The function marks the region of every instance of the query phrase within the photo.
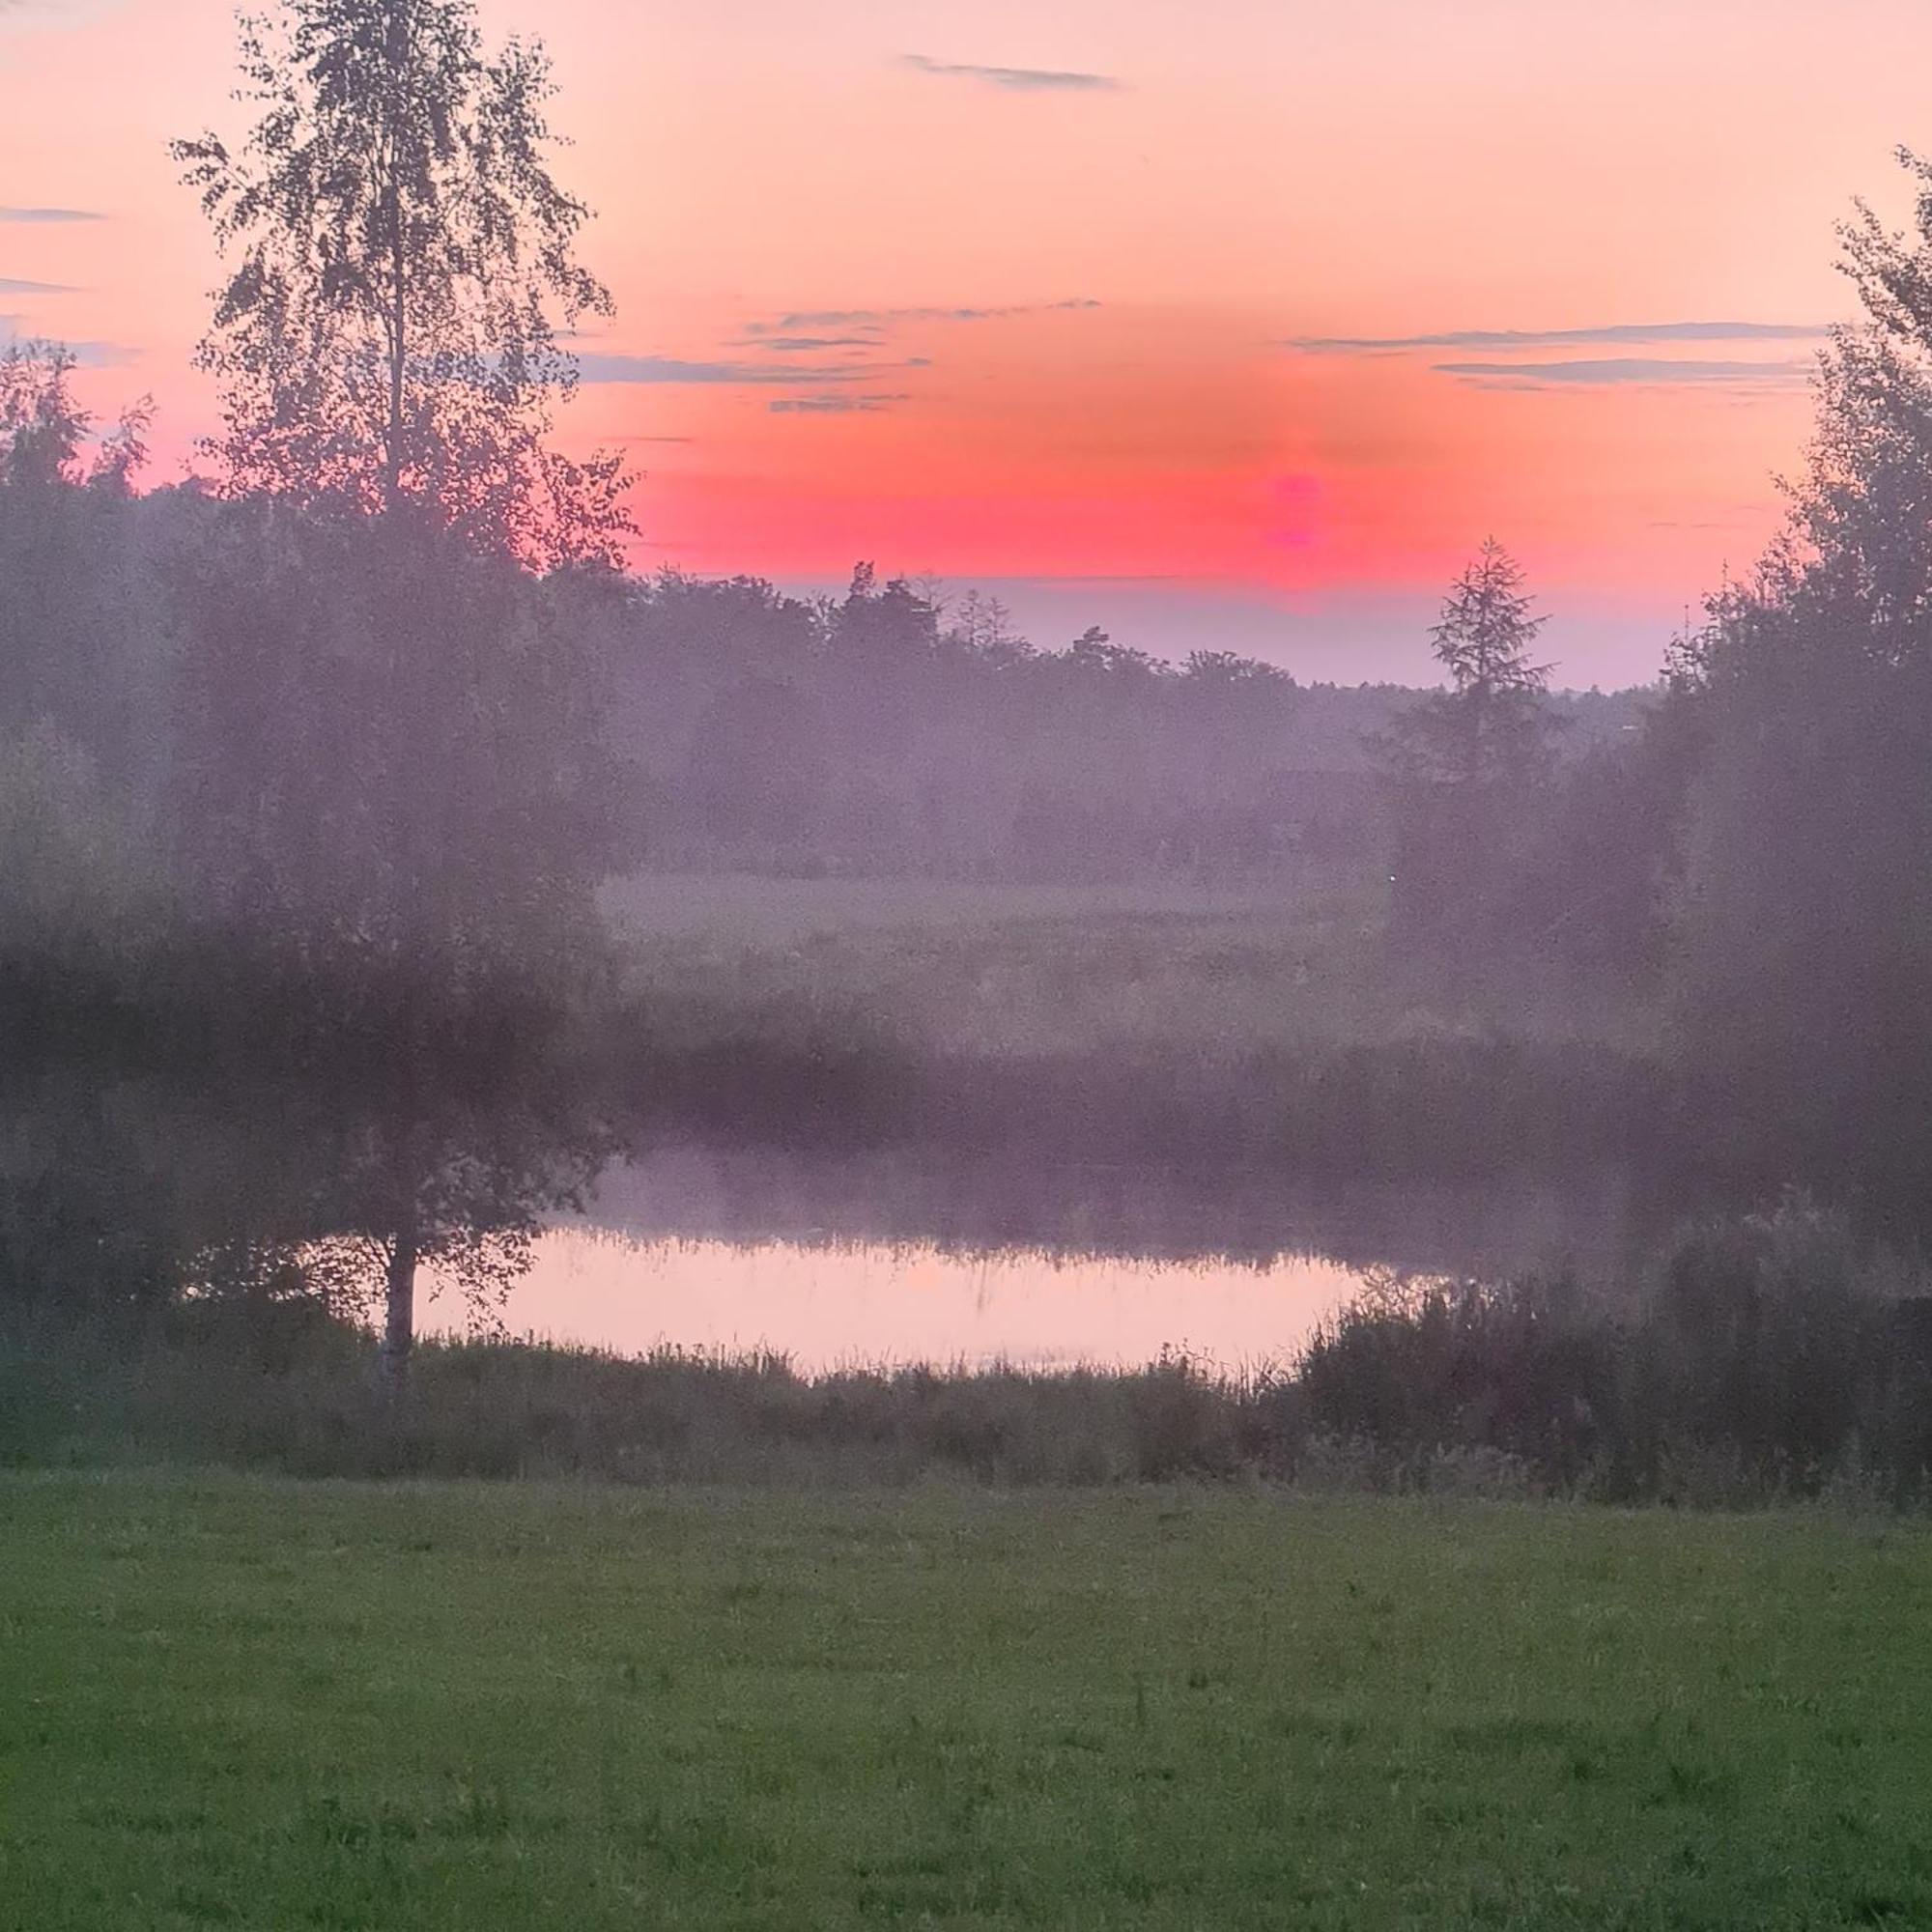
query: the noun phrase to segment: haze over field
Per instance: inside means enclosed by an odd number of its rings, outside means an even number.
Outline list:
[[[1922,130],[1932,14],[1898,1],[1596,8],[1516,0],[1455,8],[1388,0],[1339,10],[1271,4],[866,5],[611,6],[557,0],[536,20],[490,0],[487,32],[541,26],[557,64],[572,186],[600,212],[588,244],[617,309],[579,337],[585,392],[563,425],[573,449],[614,440],[648,472],[635,490],[635,565],[763,573],[793,588],[840,588],[854,557],[995,589],[1040,642],[1098,624],[1157,655],[1231,647],[1333,681],[1431,678],[1423,627],[1441,584],[1485,531],[1506,531],[1554,615],[1544,643],[1566,685],[1649,680],[1664,635],[1724,573],[1753,559],[1779,514],[1772,474],[1798,465],[1818,332],[1854,306],[1831,262],[1833,226],[1860,189],[1899,210],[1889,147]],[[187,368],[217,270],[204,226],[159,158],[168,136],[224,116],[232,35],[227,0],[11,0],[0,11],[0,332],[80,344],[82,398],[107,411],[142,387],[158,400],[156,478],[173,476],[215,413],[213,386]]]
[[[884,1925],[1355,1932],[1932,1925],[1925,1610],[1932,1516],[1932,11],[1902,3],[1148,0],[0,0],[0,1896],[34,1932],[251,1923],[361,1928]]]

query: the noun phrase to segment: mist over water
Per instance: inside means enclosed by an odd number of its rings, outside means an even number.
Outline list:
[[[1139,1366],[1174,1350],[1227,1370],[1293,1356],[1321,1321],[1386,1274],[1484,1279],[1537,1266],[1571,1268],[1607,1296],[1628,1272],[1647,1236],[1625,1177],[1609,1173],[1564,1186],[1330,1186],[1296,1190],[1277,1179],[1203,1177],[1098,1166],[1045,1177],[1024,1161],[942,1164],[878,1156],[838,1159],[667,1148],[606,1175],[587,1217],[541,1236],[533,1265],[497,1312],[506,1331],[636,1354],[663,1346],[733,1352],[769,1348],[807,1373],[859,1363]],[[459,1331],[465,1322],[455,1296],[431,1303],[430,1325]]]
[[[1197,1168],[1072,1159],[1044,1164],[1021,1143],[1009,1154],[939,1156],[914,1149],[849,1152],[662,1146],[614,1165],[600,1178],[583,1220],[590,1227],[634,1237],[922,1245],[966,1254],[1009,1249],[1168,1263],[1270,1263],[1285,1255],[1321,1256],[1351,1268],[1488,1278],[1533,1266],[1566,1267],[1605,1280],[1635,1264],[1666,1230],[1672,1213],[1624,1169],[1609,1167],[1564,1177],[1393,1182],[1369,1177],[1296,1177],[1237,1166]]]

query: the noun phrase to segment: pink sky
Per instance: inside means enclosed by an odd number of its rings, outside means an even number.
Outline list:
[[[1330,678],[1425,674],[1429,607],[1468,550],[1492,530],[1520,553],[1553,617],[1546,641],[1571,683],[1647,678],[1675,615],[1757,550],[1777,513],[1772,473],[1796,464],[1807,415],[1804,330],[1848,313],[1832,230],[1856,192],[1900,207],[1894,142],[1932,142],[1932,11],[1919,0],[1584,6],[1565,0],[1368,0],[1322,9],[1277,0],[1119,0],[657,4],[486,0],[488,30],[540,29],[556,60],[564,177],[600,209],[584,253],[618,297],[618,319],[582,345],[590,377],[567,425],[573,443],[622,438],[641,468],[639,561],[834,582],[855,559],[998,587],[1047,644],[1094,620],[1155,651],[1231,645]],[[161,409],[160,475],[175,473],[212,401],[186,364],[216,268],[190,196],[175,185],[163,143],[211,122],[231,129],[232,15],[223,0],[0,0],[0,312],[14,329],[96,345],[86,393],[99,407],[152,389]],[[52,209],[100,219],[8,218]]]

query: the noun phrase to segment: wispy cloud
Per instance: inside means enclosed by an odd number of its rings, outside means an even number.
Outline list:
[[[882,372],[876,365],[845,363],[806,368],[730,360],[693,360],[662,356],[616,354],[587,355],[580,358],[579,373],[583,383],[685,385],[722,385],[855,383]]]
[[[1096,298],[1076,298],[1046,302],[968,306],[922,306],[795,311],[780,316],[775,323],[750,325],[747,333],[775,341],[794,331],[864,328],[881,330],[901,325],[926,323],[971,323],[1050,313],[1095,310],[1103,306]]]
[[[0,206],[0,224],[53,224],[100,221],[107,217],[96,212],[62,208]]]
[[[1123,85],[1117,77],[1096,72],[941,62],[914,52],[900,56],[900,66],[932,76],[962,79],[1013,92],[1077,92],[1119,91]]]
[[[880,346],[877,334],[816,335],[801,334],[765,334],[760,326],[754,325],[736,346],[754,347],[765,352],[782,354],[808,354],[845,349],[871,349]]]
[[[1652,519],[1647,521],[1646,527],[1657,529],[1704,530],[1733,530],[1758,528],[1771,513],[1771,506],[1759,505],[1728,516],[1706,519]]]
[[[1435,370],[1488,388],[1539,389],[1560,386],[1600,386],[1644,384],[1703,384],[1735,387],[1785,387],[1805,383],[1812,367],[1808,362],[1624,357],[1530,362],[1448,362],[1433,364]]]
[[[1642,324],[1621,324],[1549,330],[1503,329],[1454,330],[1396,337],[1298,337],[1282,345],[1310,355],[1352,355],[1435,349],[1505,350],[1545,347],[1818,340],[1829,334],[1830,325],[1719,321],[1683,321]]]
[[[139,354],[137,350],[115,343],[92,340],[75,341],[62,340],[56,345],[83,367],[103,368],[123,366],[136,359]],[[21,331],[22,318],[16,315],[0,315],[0,353],[12,348],[26,348],[42,339],[31,331]]]
[[[17,278],[0,276],[0,295],[54,295],[74,293],[71,286]]]
[[[903,393],[841,394],[773,399],[766,407],[774,413],[855,413],[882,412],[911,399]]]

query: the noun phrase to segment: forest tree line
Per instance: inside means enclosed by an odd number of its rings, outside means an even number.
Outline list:
[[[882,582],[861,563],[844,597],[802,599],[750,576],[711,582],[670,570],[629,583],[615,645],[613,738],[632,766],[639,859],[659,867],[846,875],[916,875],[1060,883],[1186,880],[1219,885],[1357,884],[1385,858],[1388,828],[1375,743],[1418,696],[1395,684],[1301,684],[1281,668],[1225,651],[1197,650],[1171,664],[1092,627],[1065,646],[1039,648],[1017,632],[998,599],[900,578]],[[1545,693],[1540,699],[1568,756],[1613,737],[1641,715],[1649,694]]]

